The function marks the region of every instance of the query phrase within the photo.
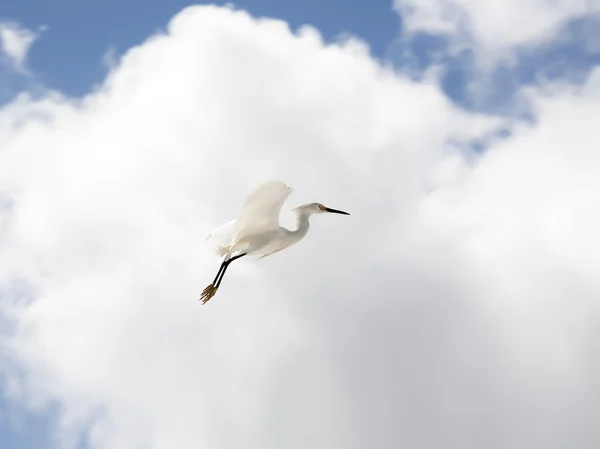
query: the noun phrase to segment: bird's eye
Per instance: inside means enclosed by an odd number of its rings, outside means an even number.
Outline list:
[[[321,204],[319,204],[318,207],[320,210],[325,210],[325,206],[324,206]]]

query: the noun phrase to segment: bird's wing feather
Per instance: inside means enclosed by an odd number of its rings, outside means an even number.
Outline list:
[[[205,238],[205,242],[212,247],[215,252],[221,256],[222,256],[228,252],[232,244],[235,231],[235,224],[236,220],[234,219],[212,230],[209,235]]]
[[[235,240],[239,240],[245,236],[272,231],[279,229],[279,215],[284,203],[293,190],[283,182],[275,181],[270,181],[259,186],[248,196],[236,221],[234,232]]]

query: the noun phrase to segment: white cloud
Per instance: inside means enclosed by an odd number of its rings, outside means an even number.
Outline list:
[[[0,110],[0,194],[7,206],[0,209],[0,279],[6,291],[12,278],[28,284],[32,302],[4,294],[0,308],[15,321],[18,331],[4,340],[5,351],[27,376],[11,379],[14,393],[22,401],[60,400],[65,448],[79,430],[89,429],[93,448],[346,448],[505,447],[596,448],[600,438],[594,418],[600,414],[597,339],[600,283],[595,275],[600,249],[592,237],[600,218],[595,199],[600,161],[593,147],[598,132],[593,122],[600,112],[600,84],[594,76],[582,90],[528,93],[537,111],[534,125],[510,124],[513,134],[475,159],[451,143],[479,136],[500,125],[486,116],[467,114],[452,106],[435,84],[415,83],[378,66],[358,43],[324,46],[315,30],[305,29],[294,36],[283,22],[253,19],[243,13],[212,7],[194,7],[181,11],[162,34],[125,53],[100,90],[77,102],[55,95],[35,101],[22,96]],[[306,242],[257,263],[242,260],[232,265],[218,294],[204,307],[196,300],[219,266],[202,241],[212,227],[233,218],[244,196],[256,183],[269,178],[283,179],[295,188],[289,206],[316,200],[349,211],[352,217],[316,217]]]
[[[5,56],[9,58],[17,69],[24,70],[26,63],[28,53],[32,45],[38,37],[38,34],[13,22],[0,22],[0,48]]]
[[[481,46],[483,51],[505,51],[511,47],[544,41],[553,37],[560,26],[570,20],[600,11],[600,0],[518,0],[495,2],[480,0],[394,0],[395,9],[405,18],[404,23],[407,31],[411,33],[420,31],[446,35]]]
[[[527,114],[528,106],[520,94],[518,86],[522,83],[543,85],[559,78],[575,83],[582,83],[594,64],[594,49],[599,36],[600,0],[533,0],[493,2],[474,0],[394,0],[394,9],[402,18],[402,33],[388,49],[391,59],[400,60],[401,70],[411,71],[416,78],[424,72],[437,76],[456,100],[469,107],[513,116]],[[434,43],[424,45],[429,40]]]

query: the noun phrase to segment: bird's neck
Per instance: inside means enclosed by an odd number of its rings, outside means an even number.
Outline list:
[[[310,215],[299,210],[296,217],[296,229],[290,232],[299,240],[302,239],[307,233],[309,229],[310,225],[309,219]]]

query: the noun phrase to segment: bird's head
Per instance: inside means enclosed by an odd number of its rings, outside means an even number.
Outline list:
[[[302,212],[306,213],[310,215],[314,214],[331,213],[347,215],[351,215],[348,213],[340,210],[334,209],[327,207],[320,203],[310,203],[297,207],[296,209]]]

